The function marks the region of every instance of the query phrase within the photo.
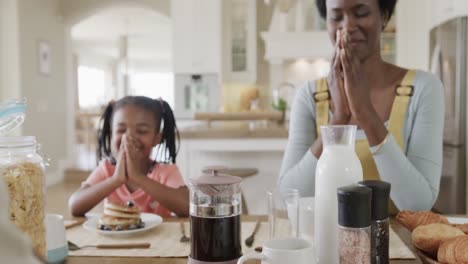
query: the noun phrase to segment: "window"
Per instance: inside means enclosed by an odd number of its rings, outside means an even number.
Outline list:
[[[78,89],[79,109],[95,109],[101,106],[106,104],[110,99],[107,93],[106,96],[106,80],[105,71],[102,69],[96,68],[80,65],[78,68]]]
[[[136,95],[145,96],[156,99],[160,97],[166,101],[170,105],[173,110],[174,108],[174,75],[171,73],[135,73],[131,75],[130,84],[130,88],[129,95]]]

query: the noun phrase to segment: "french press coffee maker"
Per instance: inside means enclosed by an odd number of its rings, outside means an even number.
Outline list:
[[[242,178],[238,177],[220,174],[216,168],[213,168],[210,174],[205,174],[195,179],[189,180],[190,196],[190,214],[191,236],[191,251],[188,263],[191,264],[235,264],[242,254],[241,249],[241,194],[240,185]]]

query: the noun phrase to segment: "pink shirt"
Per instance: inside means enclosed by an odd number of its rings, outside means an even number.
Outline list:
[[[146,193],[140,188],[132,193],[128,190],[127,186],[124,183],[108,196],[105,201],[118,204],[125,204],[129,201],[133,201],[134,204],[140,208],[142,212],[154,213],[163,216],[170,216],[171,212],[156,201],[148,194]],[[157,164],[152,171],[147,174],[147,177],[157,182],[172,188],[177,188],[184,185],[184,181],[177,166],[176,165],[162,164]],[[83,184],[93,185],[112,177],[115,169],[115,165],[112,165],[108,160],[103,160],[95,170],[91,174]]]

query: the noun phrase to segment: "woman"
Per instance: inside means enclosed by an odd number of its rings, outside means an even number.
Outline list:
[[[327,78],[308,83],[298,91],[291,112],[290,135],[282,166],[279,182],[280,186],[299,189],[302,196],[313,196],[315,192],[315,168],[322,151],[322,143],[319,131],[321,125],[340,125],[353,124],[358,126],[356,150],[364,170],[364,179],[379,179],[392,183],[391,198],[398,209],[419,210],[430,210],[438,195],[441,171],[444,110],[443,89],[441,82],[435,76],[422,71],[408,70],[383,61],[380,52],[380,37],[394,10],[397,0],[315,0],[321,16],[326,19],[329,36],[335,48],[331,70]],[[394,214],[398,211],[392,205],[390,212]]]

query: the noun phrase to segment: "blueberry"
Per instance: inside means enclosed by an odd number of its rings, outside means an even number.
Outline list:
[[[127,207],[133,207],[134,205],[133,201],[128,201],[127,203]]]
[[[105,230],[105,225],[100,225],[99,228],[101,230]]]
[[[123,229],[123,227],[121,226],[116,226],[115,231],[122,231]]]
[[[145,227],[145,223],[143,222],[142,221],[139,225],[140,228],[144,228]]]
[[[137,228],[139,228],[137,224],[133,224],[129,226],[129,230],[139,229]]]
[[[109,226],[105,226],[103,230],[108,231],[112,231],[112,228]]]

